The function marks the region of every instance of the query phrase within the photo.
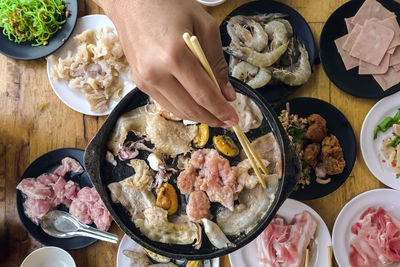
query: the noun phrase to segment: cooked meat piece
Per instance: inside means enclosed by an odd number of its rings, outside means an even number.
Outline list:
[[[210,202],[208,197],[204,191],[194,191],[189,195],[189,199],[188,203],[186,207],[186,211],[190,221],[197,222],[201,222],[199,221],[203,218],[211,219],[210,210]]]
[[[346,163],[343,157],[343,152],[338,140],[332,133],[331,135],[324,138],[322,142],[321,155],[323,164],[324,164],[326,171],[327,175],[333,175],[342,173]]]
[[[326,121],[324,118],[317,114],[312,114],[307,118],[309,125],[309,126],[305,135],[305,138],[310,140],[315,143],[318,143],[322,141],[327,134]]]
[[[314,168],[315,168],[318,162],[318,157],[320,153],[321,147],[322,146],[318,143],[313,143],[311,144],[310,144],[305,148],[303,158],[308,164]]]

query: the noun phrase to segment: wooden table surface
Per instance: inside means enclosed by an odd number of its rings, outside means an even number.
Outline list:
[[[53,91],[47,77],[45,59],[30,61],[19,61],[0,55],[0,266],[19,266],[28,253],[43,246],[27,234],[18,217],[16,206],[16,186],[23,172],[31,162],[41,155],[53,149],[71,147],[84,149],[106,118],[86,116],[74,111],[63,104]],[[333,193],[320,199],[305,202],[319,213],[331,231],[338,214],[344,205],[355,196],[367,190],[384,187],[368,170],[362,158],[359,143],[359,136],[363,120],[369,110],[378,101],[353,97],[343,92],[330,82],[320,65],[314,67],[314,73],[309,81],[289,98],[302,96],[315,97],[329,102],[338,108],[349,119],[357,138],[357,157],[352,173],[345,183]],[[332,12],[346,1],[342,0],[280,0],[297,10],[308,22],[313,32],[317,46],[324,23]],[[78,266],[115,266],[118,246],[104,242],[98,242],[84,249],[69,251]],[[223,5],[207,9],[219,22],[235,8],[248,1],[244,0],[227,0]],[[91,0],[80,0],[80,16],[103,12]],[[122,237],[123,233],[114,222],[110,231]],[[221,266],[226,267],[230,266],[228,256],[221,257]]]

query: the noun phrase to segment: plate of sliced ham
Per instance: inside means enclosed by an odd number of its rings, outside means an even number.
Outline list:
[[[375,189],[358,195],[345,205],[339,214],[334,225],[332,237],[334,254],[337,262],[340,267],[366,267],[389,266],[400,266],[400,219],[400,205],[399,201],[400,195],[399,191],[391,189]]]
[[[20,219],[28,232],[38,241],[47,246],[56,246],[67,250],[83,248],[90,245],[97,240],[86,237],[56,238],[48,235],[43,231],[39,225],[41,217],[49,211],[56,209],[66,211],[70,213],[83,223],[90,225],[104,231],[109,229],[112,219],[108,211],[94,187],[83,167],[83,159],[84,151],[80,149],[70,148],[64,148],[51,151],[43,155],[30,164],[22,176],[20,183],[17,186],[17,208]]]
[[[353,0],[346,3],[336,10],[327,21],[322,31],[320,41],[320,56],[323,68],[330,79],[338,88],[354,96],[366,98],[381,98],[392,94],[400,90],[400,4],[392,0],[365,0]]]
[[[304,203],[291,199],[287,199],[278,211],[277,214],[265,230],[255,240],[239,250],[229,255],[230,262],[232,267],[253,266],[251,267],[279,266],[303,267],[307,248],[310,250],[310,256],[309,267],[322,267],[329,266],[329,262],[328,247],[331,246],[331,237],[328,229],[325,223],[318,213]]]

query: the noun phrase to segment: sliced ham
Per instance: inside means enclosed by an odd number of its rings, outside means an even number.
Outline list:
[[[352,57],[348,52],[344,51],[342,47],[347,38],[348,35],[345,35],[335,40],[335,44],[340,55],[345,66],[346,70],[350,70],[359,65],[359,59]]]
[[[389,65],[392,66],[400,64],[400,46],[396,48],[394,53],[393,54],[392,56],[391,54],[390,61]]]
[[[368,19],[375,18],[382,20],[395,16],[395,14],[391,12],[384,7],[380,3],[375,0],[366,0],[360,8],[356,14],[351,21],[354,25],[357,24],[364,25],[364,24]]]
[[[348,18],[343,19],[345,20],[346,27],[348,31],[349,34],[353,29],[355,25],[352,23],[351,24],[351,20],[354,18],[352,17]]]
[[[389,46],[389,50],[390,49],[394,48],[400,45],[400,27],[397,21],[397,18],[393,16],[386,19],[378,21],[378,23],[384,26],[393,30],[394,32],[394,36]]]
[[[283,217],[276,215],[275,217],[261,235],[257,237],[256,242],[258,260],[261,267],[297,267],[304,266],[305,254],[306,250],[314,236],[316,230],[317,224],[311,215],[306,211],[295,215],[290,224],[287,224]]]
[[[382,88],[384,90],[386,90],[400,83],[400,76],[396,70],[392,67],[389,67],[389,70],[384,74],[374,74],[373,76],[374,78]]]
[[[394,65],[393,68],[395,70],[398,72],[400,71],[400,64],[396,64],[398,65]]]
[[[355,43],[358,36],[360,34],[363,27],[358,24],[356,24],[353,30],[348,34],[347,38],[342,47],[344,51],[350,52],[352,48]]]
[[[394,31],[374,21],[368,20],[365,24],[357,38],[355,43],[350,51],[350,55],[371,64],[378,66],[381,62],[392,40],[394,35]]]
[[[360,75],[373,74],[384,74],[388,71],[389,67],[389,63],[391,55],[387,53],[386,53],[381,63],[377,66],[373,65],[363,61],[360,61],[359,68],[359,73]]]

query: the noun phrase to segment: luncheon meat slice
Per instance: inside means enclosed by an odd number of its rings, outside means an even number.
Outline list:
[[[395,14],[391,12],[384,7],[380,3],[375,0],[366,0],[360,8],[356,14],[351,21],[354,25],[357,24],[364,25],[365,21],[372,18],[376,18],[380,20],[383,20],[395,16]]]
[[[352,48],[355,43],[358,36],[360,34],[363,27],[358,24],[356,24],[353,30],[348,34],[347,38],[342,47],[344,51],[350,52]]]
[[[352,17],[348,18],[343,19],[345,20],[346,27],[348,31],[349,34],[353,29],[355,25],[352,23],[351,24],[351,20],[354,18]]]
[[[374,74],[373,76],[374,78],[382,88],[384,90],[386,90],[400,83],[400,76],[396,70],[392,67],[389,67],[389,70],[384,74]]]
[[[383,74],[387,72],[389,68],[389,63],[391,56],[390,54],[386,53],[381,63],[377,66],[374,65],[363,61],[361,59],[359,66],[359,73],[360,75],[373,74]]]
[[[335,44],[340,55],[347,71],[354,68],[358,66],[359,64],[359,59],[358,59],[349,55],[351,54],[345,51],[344,51],[342,47],[346,40],[347,40],[348,34],[347,34],[335,40]]]
[[[389,65],[392,66],[400,64],[400,46],[396,48],[394,53],[393,54],[392,56],[391,54]]]
[[[276,215],[275,217],[261,235],[257,237],[256,242],[258,260],[261,267],[300,267],[304,266],[305,254],[306,250],[314,236],[316,230],[317,224],[313,217],[306,211],[295,215],[290,224],[287,224],[283,217]]]
[[[381,62],[392,40],[394,35],[394,31],[376,22],[368,20],[365,24],[357,38],[357,39],[350,52],[351,56],[358,58],[368,63],[378,66]]]

